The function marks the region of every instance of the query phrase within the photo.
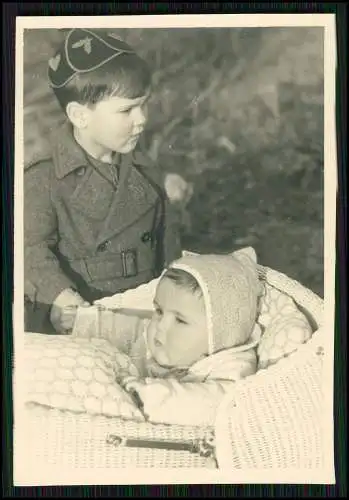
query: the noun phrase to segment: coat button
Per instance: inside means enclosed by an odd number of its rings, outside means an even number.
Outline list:
[[[106,241],[102,243],[97,247],[97,251],[99,252],[103,252],[107,250],[110,244],[110,241]]]
[[[144,244],[145,243],[151,240],[152,236],[150,232],[146,232],[141,236],[141,240]]]
[[[83,176],[85,174],[86,170],[86,168],[84,167],[82,167],[78,169],[76,173],[79,176]]]

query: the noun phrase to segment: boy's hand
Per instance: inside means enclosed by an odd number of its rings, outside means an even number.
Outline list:
[[[66,289],[61,292],[52,305],[50,315],[50,320],[55,329],[59,333],[70,333],[73,328],[76,314],[78,306],[88,306],[89,304],[76,292],[71,289]]]

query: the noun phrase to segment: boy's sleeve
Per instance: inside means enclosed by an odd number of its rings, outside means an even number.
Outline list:
[[[25,170],[24,177],[24,255],[25,277],[25,292],[31,302],[50,305],[63,290],[75,286],[61,270],[58,260],[50,248],[58,242],[58,231],[56,215],[51,200],[50,172],[52,168],[51,162],[47,161],[36,164]]]

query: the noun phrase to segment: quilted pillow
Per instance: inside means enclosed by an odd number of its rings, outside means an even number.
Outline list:
[[[263,334],[257,349],[258,361],[258,368],[266,368],[270,365],[274,364],[282,358],[290,354],[297,349],[298,346],[308,341],[312,334],[312,329],[306,317],[298,308],[292,298],[274,288],[267,283],[264,283],[264,292],[260,300],[260,311],[258,321],[262,328]]]
[[[27,333],[25,337],[24,357],[26,381],[26,402],[40,404],[59,409],[139,420],[145,420],[129,395],[115,381],[117,375],[123,373],[138,376],[137,370],[128,357],[112,346],[108,341],[101,339],[79,339],[68,336]]]

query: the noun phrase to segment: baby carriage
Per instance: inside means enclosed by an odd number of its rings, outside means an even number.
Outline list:
[[[264,305],[260,311],[261,322],[264,326],[264,346],[259,352],[260,368],[256,374],[236,383],[233,391],[224,397],[214,424],[208,427],[157,424],[95,412],[81,412],[33,399],[26,401],[15,422],[15,454],[18,464],[15,474],[22,484],[60,484],[69,484],[73,473],[75,480],[81,476],[83,484],[97,484],[95,476],[91,475],[91,470],[110,471],[109,484],[122,483],[122,472],[131,469],[146,470],[144,478],[149,477],[148,469],[161,469],[157,482],[164,483],[166,470],[201,472],[201,480],[190,479],[190,482],[206,482],[212,470],[225,471],[228,478],[226,482],[234,481],[242,470],[259,471],[260,476],[254,476],[253,482],[264,482],[267,471],[298,471],[297,482],[311,481],[312,475],[323,477],[333,474],[332,458],[327,447],[331,433],[324,429],[323,417],[330,409],[323,388],[323,376],[328,354],[328,340],[325,336],[323,322],[323,300],[298,282],[279,272],[259,265],[258,274],[265,291]],[[275,324],[283,316],[282,309],[286,311],[281,323],[294,324],[288,331],[299,332],[299,325],[304,321],[310,326],[311,332],[304,337],[293,335],[291,343],[287,343]],[[143,482],[137,473],[134,479],[126,478],[126,484]],[[31,334],[25,334],[26,342],[30,344]],[[45,335],[40,335],[40,342],[44,342]]]

